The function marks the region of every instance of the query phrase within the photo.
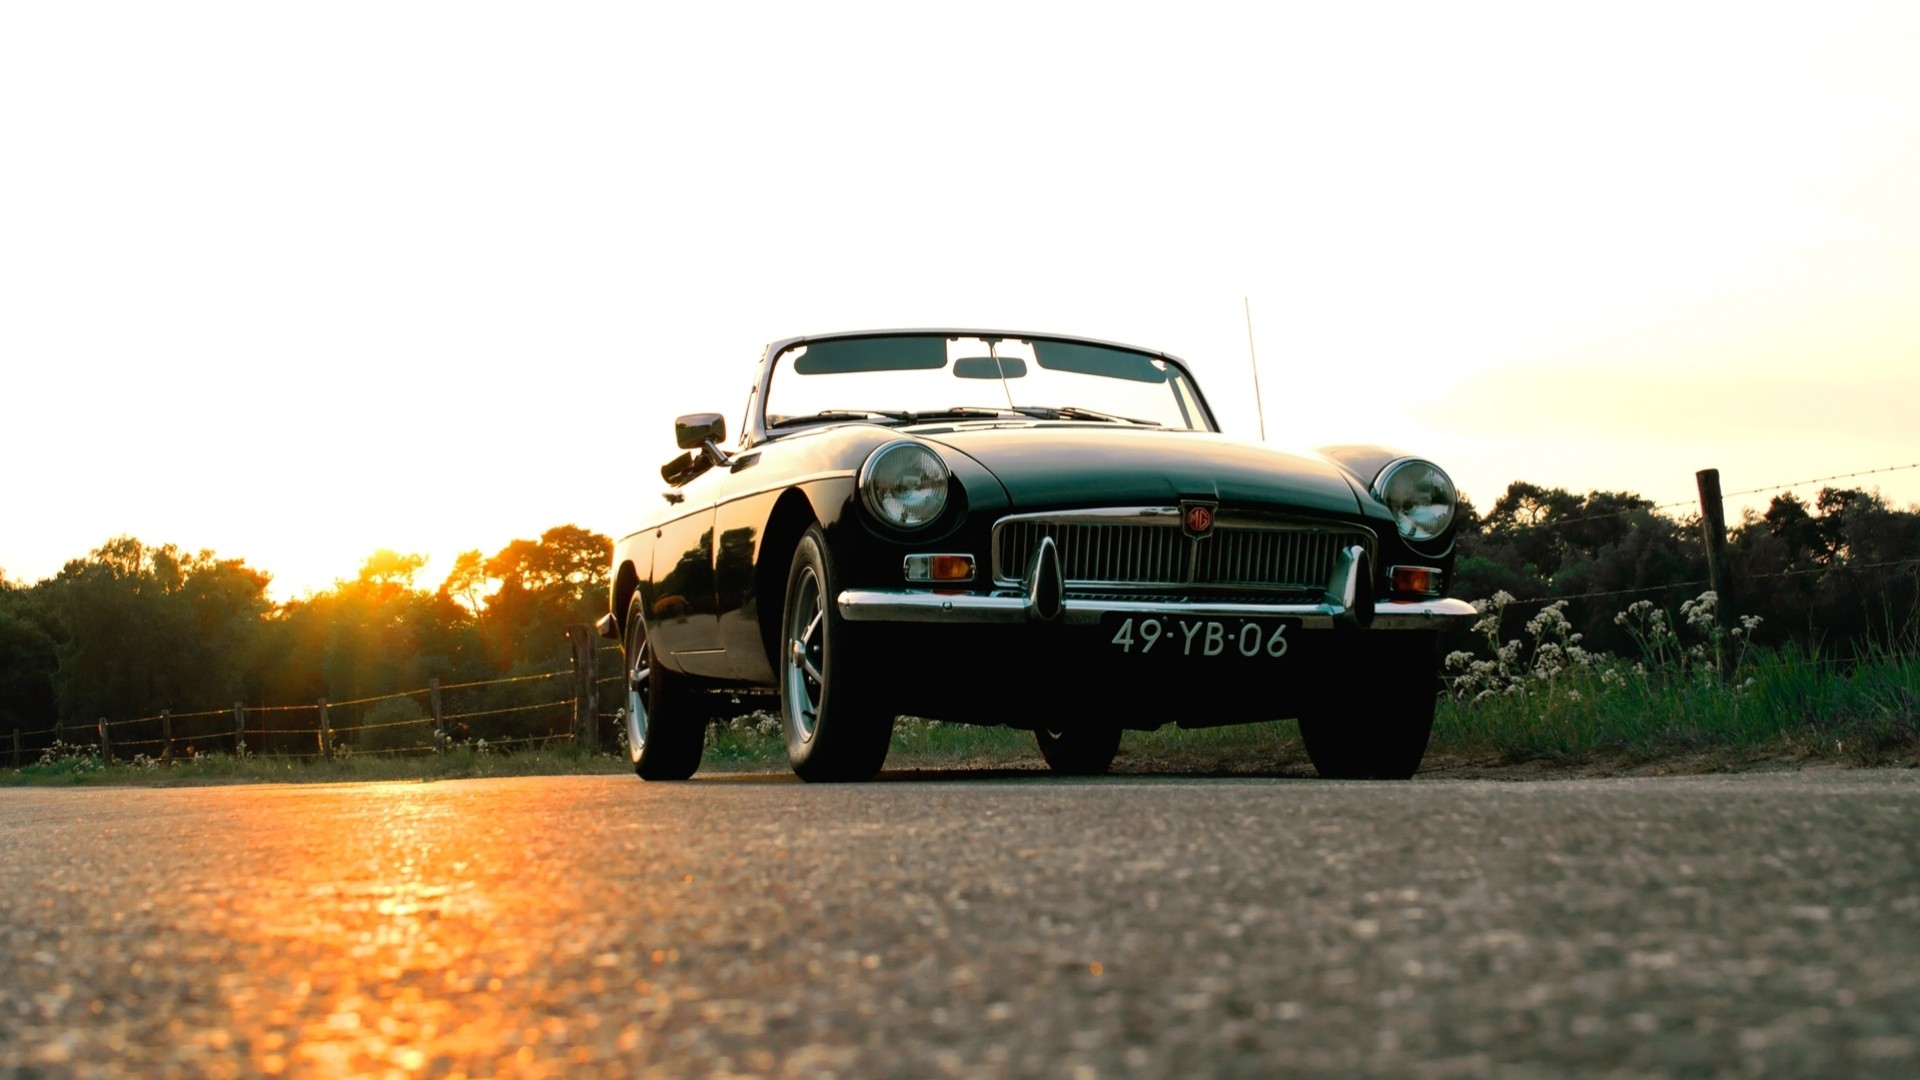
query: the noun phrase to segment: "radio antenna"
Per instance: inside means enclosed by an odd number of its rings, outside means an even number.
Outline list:
[[[1250,362],[1252,367],[1253,381],[1260,438],[1262,442],[1266,441],[1264,422],[1264,411],[1260,388],[1257,361],[1254,345],[1254,339],[1250,311],[1250,303],[1247,297],[1243,296],[1243,310],[1245,315],[1249,345]]]

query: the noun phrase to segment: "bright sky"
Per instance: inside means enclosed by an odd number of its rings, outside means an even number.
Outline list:
[[[1375,440],[1433,456],[1483,508],[1513,480],[1691,501],[1696,469],[1718,467],[1728,492],[1920,460],[1920,4],[1344,5],[907,4],[5,3],[0,24],[0,571],[32,582],[120,533],[241,558],[274,574],[277,597],[328,587],[379,547],[427,554],[430,584],[468,547],[487,551],[569,521],[616,536],[655,502],[675,413],[722,410],[736,426],[754,361],[766,341],[796,333],[886,326],[971,325],[1071,332],[1160,348],[1190,361],[1229,431],[1256,435],[1243,296],[1251,304],[1269,442],[1301,446]],[[1858,479],[1902,505],[1920,501],[1920,468]]]

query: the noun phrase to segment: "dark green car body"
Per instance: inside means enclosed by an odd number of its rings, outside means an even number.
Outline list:
[[[767,347],[738,448],[723,450],[724,425],[715,413],[683,416],[677,434],[688,453],[667,466],[665,500],[615,545],[607,635],[630,644],[631,711],[646,713],[646,676],[674,681],[674,707],[701,724],[720,702],[781,693],[804,752],[811,722],[829,723],[811,656],[831,648],[860,681],[839,696],[862,701],[862,714],[1012,724],[1071,741],[1075,732],[1219,724],[1292,718],[1346,734],[1399,724],[1411,707],[1423,750],[1436,683],[1436,632],[1473,618],[1471,607],[1443,596],[1453,559],[1450,482],[1431,464],[1376,446],[1293,453],[1221,434],[1185,366],[1172,356],[1083,338],[975,330],[877,331],[790,339]],[[916,361],[915,392],[947,393],[939,379],[953,373],[987,383],[951,383],[984,404],[878,413],[867,403],[792,417],[766,408],[769,397],[824,370],[853,386],[893,378],[872,355],[894,343],[920,348],[935,339],[990,356]],[[1037,406],[1016,402],[1024,378],[1160,400],[1152,380],[1165,380],[1174,403],[1154,422],[1080,409],[1071,402]],[[903,443],[912,466],[939,476],[901,481],[903,496],[929,516],[903,525],[885,518],[892,504],[861,487],[879,452]],[[820,583],[813,619],[790,613],[797,574]],[[1382,479],[1396,475],[1430,505],[1394,507],[1383,496]],[[1331,749],[1323,773],[1410,774],[1404,750],[1384,767],[1331,768]],[[828,365],[840,345],[861,348],[856,364]]]

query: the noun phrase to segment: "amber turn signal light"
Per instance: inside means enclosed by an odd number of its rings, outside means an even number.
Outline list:
[[[1393,566],[1391,570],[1392,591],[1396,594],[1405,594],[1437,596],[1442,592],[1442,573],[1435,568],[1407,566]]]
[[[917,582],[965,582],[973,579],[975,570],[973,557],[965,554],[916,554],[906,556],[904,566],[906,580]]]

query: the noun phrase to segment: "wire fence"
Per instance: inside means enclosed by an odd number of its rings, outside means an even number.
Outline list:
[[[1701,510],[1701,502],[1696,498],[1640,506],[1601,513],[1571,515],[1551,520],[1522,522],[1522,526],[1529,529],[1550,530],[1570,529],[1599,522],[1685,509]],[[1920,469],[1920,463],[1886,466],[1827,476],[1766,484],[1746,489],[1721,493],[1723,499],[1760,494],[1781,494],[1812,485]]]
[[[622,713],[598,708],[602,693],[612,700],[622,679],[620,662],[601,663],[621,646],[600,643],[589,625],[568,626],[573,655],[571,665],[555,670],[449,683],[433,678],[426,687],[333,700],[319,698],[311,704],[235,704],[230,708],[176,712],[168,708],[133,718],[101,718],[93,723],[59,723],[50,727],[12,732],[10,751],[14,767],[61,746],[91,747],[105,761],[147,758],[169,760],[209,753],[308,759],[358,755],[444,754],[459,746],[490,752],[572,743],[593,752],[616,738]]]
[[[319,699],[312,704],[236,705],[226,709],[166,710],[131,718],[101,719],[92,724],[67,723],[13,732],[10,752],[14,767],[64,746],[91,746],[106,760],[175,760],[213,753],[304,759],[444,753],[461,746],[500,752],[582,742],[597,746],[599,730],[609,729],[623,714],[601,711],[578,693],[583,680],[577,666],[555,671],[446,684],[335,701]],[[596,690],[621,677],[591,679]],[[590,718],[595,731],[582,733],[581,717]]]
[[[1555,603],[1561,601],[1585,600],[1672,593],[1694,588],[1707,588],[1712,583],[1706,579],[1692,579],[1628,588],[1553,595],[1513,600],[1509,606]],[[1920,569],[1920,557],[1910,559],[1890,560],[1862,563],[1848,562],[1825,566],[1790,569],[1769,574],[1749,575],[1743,579],[1746,584],[1877,570],[1891,570],[1911,567]]]

